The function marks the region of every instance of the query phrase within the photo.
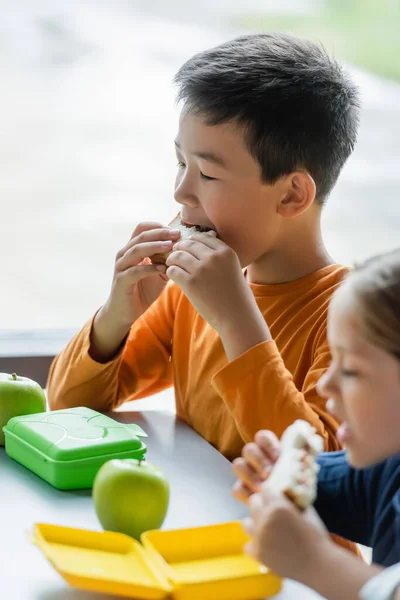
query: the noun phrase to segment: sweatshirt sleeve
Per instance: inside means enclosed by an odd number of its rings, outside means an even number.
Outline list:
[[[133,324],[127,339],[117,355],[107,363],[100,363],[92,359],[89,352],[91,331],[94,316],[55,359],[51,367],[47,384],[49,407],[53,409],[81,406],[86,406],[99,411],[106,411],[116,407],[125,401],[139,399],[158,392],[172,385],[171,345],[174,317],[180,293],[176,286],[170,283],[155,303]]]
[[[302,390],[296,387],[292,375],[286,367],[279,351],[274,341],[264,342],[250,349],[221,369],[213,378],[212,384],[229,409],[245,442],[252,441],[256,432],[261,429],[273,430],[279,438],[286,428],[297,419],[307,420],[324,439],[325,450],[339,450],[339,445],[335,436],[337,421],[326,411],[325,400],[319,397],[316,388],[318,380],[328,367],[331,359],[329,347],[324,333],[322,333],[314,351],[312,364],[304,379]]]
[[[356,469],[347,464],[346,453],[342,452],[322,453],[318,458],[320,469],[318,476],[318,487],[315,508],[330,532],[367,546],[372,546],[374,550],[374,562],[388,566],[399,560],[399,547],[397,528],[398,513],[396,509],[400,478],[400,459],[399,455],[365,469]]]
[[[319,468],[317,498],[314,506],[330,533],[339,535],[358,543],[369,546],[372,531],[373,501],[373,494],[372,487],[367,494],[366,485],[369,478],[378,476],[378,469],[375,473],[370,469],[364,471],[354,469],[348,464],[345,451],[322,453],[318,458]]]

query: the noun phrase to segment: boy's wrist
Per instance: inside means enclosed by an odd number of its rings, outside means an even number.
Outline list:
[[[111,307],[107,301],[100,309],[97,314],[95,318],[95,323],[101,323],[102,328],[106,328],[111,331],[117,335],[123,334],[125,336],[131,327],[132,323],[127,321],[122,320],[117,316],[118,312]]]
[[[232,315],[226,314],[216,328],[224,347],[228,360],[231,361],[243,354],[251,348],[263,342],[272,340],[269,329],[255,302],[254,307],[244,308],[240,313],[236,312]]]
[[[115,320],[108,310],[107,303],[98,311],[94,318],[90,336],[90,343],[89,354],[96,361],[104,363],[114,358],[120,349],[123,342],[129,332],[130,328],[130,324],[119,323]]]

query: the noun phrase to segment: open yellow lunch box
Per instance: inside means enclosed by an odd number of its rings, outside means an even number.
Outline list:
[[[243,553],[243,547],[248,539],[239,521],[197,528],[165,531],[155,530],[144,533],[141,538],[142,544],[125,535],[111,532],[99,532],[68,528],[45,524],[36,524],[34,534],[34,541],[55,568],[71,586],[87,590],[140,599],[209,600],[255,600],[273,596],[281,590],[281,579],[259,563]]]

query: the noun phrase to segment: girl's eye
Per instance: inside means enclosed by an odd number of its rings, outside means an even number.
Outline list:
[[[215,180],[215,178],[207,176],[201,172],[200,173],[201,178],[207,181]]]
[[[341,375],[345,377],[355,377],[357,376],[357,372],[349,370],[343,369],[341,369]]]
[[[185,166],[185,165],[182,161],[178,161],[177,164],[178,167],[180,168],[184,168]]]

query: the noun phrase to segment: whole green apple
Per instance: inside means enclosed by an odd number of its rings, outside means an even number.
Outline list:
[[[3,428],[12,417],[30,414],[46,412],[46,399],[44,391],[38,383],[28,378],[18,376],[15,374],[0,373],[0,445],[5,445],[5,441]]]
[[[161,470],[145,461],[140,461],[133,459],[115,459],[107,462],[100,468],[96,476],[93,487],[93,498],[97,515],[104,530],[114,531],[126,534],[138,540],[144,531],[160,528],[167,513],[169,501],[169,484]]]

